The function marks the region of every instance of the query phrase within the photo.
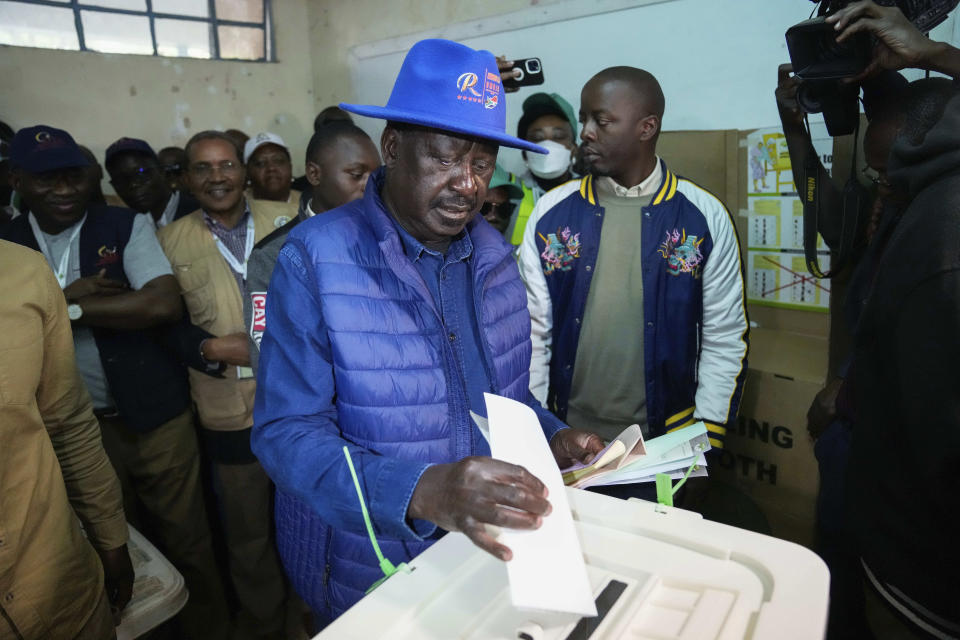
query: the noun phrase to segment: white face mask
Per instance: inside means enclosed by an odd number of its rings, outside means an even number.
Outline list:
[[[552,179],[563,175],[570,167],[572,156],[570,149],[557,142],[547,140],[535,143],[549,150],[549,154],[541,154],[529,151],[526,152],[526,164],[534,176],[544,179]]]

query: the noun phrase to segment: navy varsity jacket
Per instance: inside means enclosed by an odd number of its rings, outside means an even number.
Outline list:
[[[737,415],[747,364],[748,332],[743,275],[739,245],[732,218],[720,200],[692,182],[674,175],[660,160],[663,179],[651,203],[642,209],[641,262],[643,270],[644,324],[636,329],[644,332],[644,376],[650,432],[653,437],[703,419],[714,447],[722,447],[727,426]],[[532,325],[533,351],[530,380],[532,392],[563,420],[566,416],[582,321],[600,241],[604,210],[598,203],[592,174],[555,188],[540,198],[528,223],[520,253],[520,271],[526,285]]]

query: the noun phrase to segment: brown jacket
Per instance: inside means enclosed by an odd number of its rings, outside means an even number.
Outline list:
[[[181,289],[192,323],[217,336],[246,332],[242,311],[241,295],[230,267],[219,252],[200,209],[157,231],[159,241],[170,262]],[[251,378],[239,379],[236,366],[228,366],[220,379],[190,369],[191,393],[196,403],[201,424],[208,429],[220,431],[236,431],[251,427],[256,382]],[[249,200],[257,242],[297,215],[297,204],[258,200]]]
[[[41,253],[0,240],[0,458],[0,638],[53,639],[75,637],[92,613],[103,590],[103,573],[92,545],[104,551],[120,547],[128,540],[119,481],[102,447],[99,427],[86,389],[76,370],[72,332],[62,291]],[[78,515],[90,542],[78,526]]]

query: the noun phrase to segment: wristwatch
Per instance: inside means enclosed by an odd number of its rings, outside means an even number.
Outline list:
[[[67,310],[68,316],[71,321],[75,321],[80,319],[83,315],[83,311],[82,307],[78,304],[73,304],[67,305]]]

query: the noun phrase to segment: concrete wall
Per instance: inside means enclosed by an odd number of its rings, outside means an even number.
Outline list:
[[[429,30],[440,30],[451,24],[466,22],[517,11],[531,7],[554,4],[562,0],[487,0],[480,2],[464,0],[334,0],[314,0],[309,3],[310,21],[311,53],[317,110],[329,105],[356,99],[348,62],[350,47]]]
[[[102,161],[106,146],[123,135],[142,138],[158,149],[172,144],[182,146],[192,134],[205,129],[239,128],[250,134],[266,129],[281,135],[291,147],[296,175],[302,174],[304,150],[311,134],[314,109],[308,26],[308,0],[285,0],[273,3],[277,63],[258,63],[77,52],[0,46],[0,118],[15,128],[41,123],[69,130],[80,143],[89,146]]]

